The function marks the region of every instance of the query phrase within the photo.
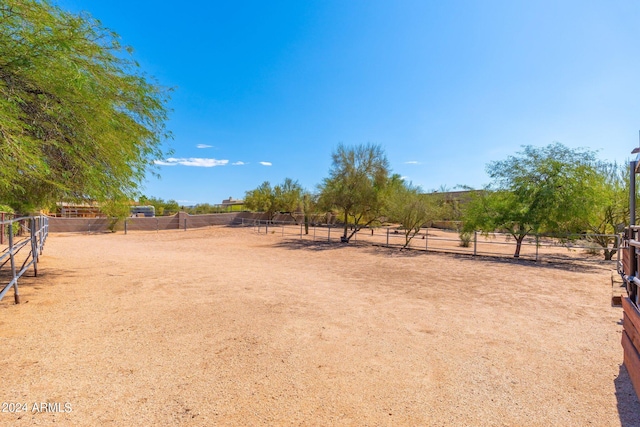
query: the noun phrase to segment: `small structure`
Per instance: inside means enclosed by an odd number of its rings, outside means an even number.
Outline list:
[[[105,217],[106,215],[100,211],[100,206],[96,203],[79,203],[57,202],[56,205],[56,211],[55,216],[67,218],[90,218]]]
[[[229,199],[224,199],[222,202],[222,206],[242,205],[244,204],[244,201],[242,200],[235,199],[232,197],[227,198]]]
[[[155,207],[150,205],[148,206],[131,206],[130,209],[131,215],[135,217],[155,217]]]

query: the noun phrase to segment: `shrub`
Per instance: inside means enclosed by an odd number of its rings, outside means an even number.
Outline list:
[[[473,233],[466,231],[460,231],[459,234],[460,242],[460,246],[463,247],[469,247],[473,236]]]

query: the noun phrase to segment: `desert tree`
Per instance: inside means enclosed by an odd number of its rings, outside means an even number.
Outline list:
[[[195,205],[187,211],[191,214],[199,215],[204,214],[208,214],[217,212],[217,208],[214,206],[208,203],[200,203]]]
[[[294,214],[302,209],[303,197],[303,189],[297,180],[293,180],[290,178],[285,178],[283,182],[274,187],[274,192],[276,208],[279,212],[288,213],[297,224],[297,220]]]
[[[170,199],[164,203],[164,210],[163,214],[166,216],[170,215],[174,215],[180,212],[181,208],[179,204],[176,200],[172,199]]]
[[[442,197],[439,193],[428,194],[424,194],[420,187],[411,185],[402,179],[395,173],[390,179],[387,189],[387,206],[385,210],[387,220],[401,224],[405,239],[405,243],[403,249],[407,247],[423,226],[430,221],[440,218],[444,212],[444,206]]]
[[[583,225],[584,230],[588,232],[588,239],[601,247],[605,260],[611,260],[617,251],[615,234],[620,232],[629,221],[630,212],[629,199],[629,174],[628,167],[614,162],[599,162],[596,167],[597,174],[592,186],[592,203]]]
[[[244,202],[247,209],[266,213],[270,222],[275,215],[276,211],[275,198],[274,191],[271,185],[268,181],[265,181],[254,189],[250,190],[245,193]]]
[[[593,201],[592,187],[596,178],[595,167],[595,153],[581,149],[570,149],[559,143],[555,143],[541,148],[529,146],[523,147],[523,151],[514,156],[509,156],[506,160],[491,162],[487,167],[487,171],[493,182],[485,190],[476,194],[465,208],[464,219],[464,229],[468,231],[476,229],[488,233],[499,230],[508,232],[516,241],[515,257],[519,257],[522,243],[525,237],[532,233],[565,233],[579,230],[580,225],[589,214]]]
[[[535,219],[530,216],[528,209],[508,190],[493,190],[487,187],[485,190],[474,194],[464,207],[463,226],[459,232],[461,240],[463,246],[468,246],[469,237],[471,233],[477,230],[487,234],[497,231],[506,231],[516,240],[516,249],[513,257],[519,257],[522,243],[525,237],[536,229]]]
[[[249,210],[260,211],[266,213],[269,221],[272,221],[276,214],[280,212],[287,212],[295,219],[294,213],[301,208],[303,190],[298,182],[289,178],[285,178],[284,182],[273,187],[268,181],[264,181],[261,185],[254,189],[246,192],[244,200],[245,205]]]
[[[343,241],[348,242],[356,232],[378,220],[382,215],[385,205],[385,189],[389,179],[389,163],[383,150],[379,145],[369,144],[350,147],[340,144],[332,154],[332,163],[329,173],[329,177],[325,178],[319,187],[319,203],[327,211],[335,209],[339,211],[344,219]],[[350,221],[353,226],[352,232],[348,234]]]
[[[74,14],[65,11],[48,1],[26,0],[3,0],[0,4],[0,201],[23,211],[37,209],[57,200],[90,200],[126,203],[134,197],[145,175],[162,156],[161,144],[169,135],[165,128],[167,91],[142,73],[131,55],[131,49],[120,44],[118,36],[86,13]]]
[[[311,192],[305,189],[302,194],[302,208],[304,219],[305,234],[309,234],[309,226],[312,216],[313,215],[318,212],[318,194]]]

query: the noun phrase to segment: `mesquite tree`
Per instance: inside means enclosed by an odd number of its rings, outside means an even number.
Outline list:
[[[527,235],[540,232],[561,233],[579,231],[585,220],[589,215],[594,203],[593,186],[597,179],[594,153],[583,149],[570,149],[559,143],[555,143],[541,148],[526,146],[515,156],[509,156],[506,160],[491,162],[487,167],[488,174],[493,180],[492,184],[482,192],[478,193],[468,205],[464,216],[464,230],[478,229],[486,233],[501,230],[509,233],[516,239],[516,247],[514,257],[519,257],[522,243]]]
[[[245,193],[244,205],[250,210],[259,211],[266,213],[269,221],[272,221],[275,215],[280,212],[286,212],[295,220],[294,213],[302,207],[303,199],[303,190],[299,183],[289,178],[286,178],[282,183],[272,187],[270,183],[266,181],[256,188]]]
[[[348,147],[340,144],[332,154],[332,164],[328,178],[325,178],[319,188],[319,203],[328,211],[336,209],[340,212],[344,219],[343,241],[348,242],[360,229],[369,225],[378,220],[383,213],[386,201],[385,189],[389,180],[389,163],[383,150],[380,146],[371,144]],[[348,234],[350,221],[352,225],[352,232]]]
[[[411,241],[426,223],[441,218],[444,213],[443,202],[442,198],[438,193],[428,194],[424,194],[419,187],[406,182],[397,175],[393,175],[389,182],[387,194],[387,206],[385,210],[387,220],[401,224],[405,239],[405,243],[402,249],[408,247]]]
[[[0,4],[0,201],[24,211],[43,207],[56,200],[90,200],[115,202],[131,200],[153,162],[162,157],[161,144],[169,135],[165,128],[167,91],[142,74],[131,55],[131,49],[120,44],[118,36],[89,15],[69,13],[47,1],[25,0],[3,0]]]

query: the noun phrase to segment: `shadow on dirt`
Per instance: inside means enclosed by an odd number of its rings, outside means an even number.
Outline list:
[[[22,303],[27,303],[25,296],[37,293],[39,289],[46,286],[50,286],[56,283],[58,278],[65,277],[71,277],[77,274],[75,271],[55,268],[40,268],[38,272],[38,276],[35,276],[32,268],[30,268],[18,280],[18,290],[23,299]],[[13,289],[9,289],[0,302],[0,307],[6,307],[14,306],[14,293]],[[11,272],[4,271],[0,271],[0,289],[4,288],[12,279]]]
[[[347,248],[356,248],[365,252],[382,256],[408,258],[417,258],[429,256],[446,256],[454,259],[485,263],[497,263],[503,265],[518,265],[536,268],[556,269],[564,271],[587,272],[594,272],[606,269],[615,269],[615,265],[611,262],[596,260],[583,261],[569,258],[537,261],[524,258],[517,259],[510,257],[486,255],[475,255],[443,251],[428,251],[412,249],[401,249],[397,247],[387,247],[383,245],[372,245],[368,243],[362,243],[352,242],[348,243],[292,239],[284,239],[273,245],[280,249],[322,251],[339,250]]]
[[[617,401],[617,407],[622,427],[640,427],[640,402],[637,397],[632,384],[627,370],[624,365],[620,365],[619,374],[614,381],[615,387],[615,393]]]

